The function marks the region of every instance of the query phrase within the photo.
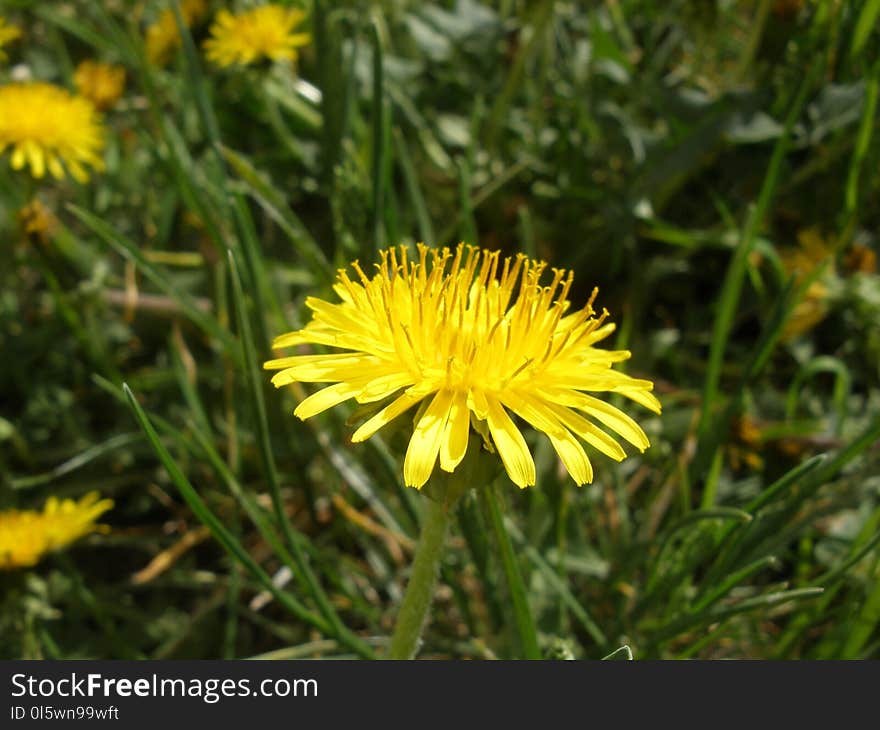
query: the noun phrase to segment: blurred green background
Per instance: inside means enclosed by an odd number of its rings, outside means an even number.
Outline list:
[[[0,12],[24,34],[8,47],[0,84],[31,77],[71,88],[74,68],[86,58],[124,66],[126,92],[107,113],[106,169],[87,183],[36,181],[0,159],[0,507],[39,507],[48,495],[78,496],[97,488],[117,504],[102,520],[113,527],[29,570],[0,574],[0,657],[133,658],[309,657],[381,654],[405,584],[423,496],[402,486],[400,462],[407,429],[352,446],[345,414],[336,409],[304,423],[291,416],[296,397],[274,392],[260,368],[273,336],[305,324],[307,294],[330,298],[334,269],[396,243],[454,244],[460,240],[536,257],[575,271],[574,304],[581,307],[594,286],[618,327],[613,346],[633,350],[627,372],[654,380],[664,415],[634,414],[652,439],[652,448],[619,464],[596,455],[594,485],[575,488],[544,439],[534,439],[538,487],[503,489],[507,520],[543,653],[584,659],[633,654],[637,658],[880,658],[880,284],[876,264],[880,203],[877,95],[880,82],[880,2],[844,0],[355,1],[302,3],[312,40],[297,62],[217,70],[200,50],[216,11],[255,4],[212,1],[164,66],[147,60],[144,30],[175,3],[77,0],[0,0]],[[523,656],[485,503],[473,493],[463,503],[445,561],[422,656],[464,658]],[[121,386],[126,382],[158,433],[147,439]],[[21,211],[36,198],[45,210],[45,225],[29,226]]]

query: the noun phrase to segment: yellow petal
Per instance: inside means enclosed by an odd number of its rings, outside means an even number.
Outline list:
[[[44,176],[46,168],[45,159],[42,148],[29,139],[25,144],[25,150],[33,176],[39,179]]]
[[[616,325],[613,323],[608,323],[595,330],[582,341],[582,344],[587,345],[591,345],[606,338],[616,330]]]
[[[558,388],[567,388],[597,392],[607,391],[620,392],[627,390],[650,390],[653,386],[653,382],[646,380],[636,379],[621,373],[605,368],[595,368],[564,361],[553,365],[543,377],[546,381],[551,382]]]
[[[568,431],[564,429],[564,437],[559,437],[548,434],[550,441],[563,464],[578,486],[593,482],[593,470],[589,459],[579,441]]]
[[[316,319],[322,323],[343,331],[362,331],[369,335],[371,322],[364,312],[346,303],[338,304],[331,303],[314,297],[307,297],[305,301],[306,306],[312,310]]]
[[[278,388],[298,382],[291,374],[290,371],[281,371],[272,377],[271,381],[274,386]]]
[[[586,413],[613,430],[642,452],[650,446],[648,437],[637,423],[630,417],[614,406],[600,399],[575,391],[554,391],[541,389],[540,395],[553,403],[578,409]]]
[[[506,471],[513,482],[522,488],[534,485],[536,480],[535,464],[527,445],[521,433],[506,412],[500,402],[493,397],[486,397],[487,419],[492,437]]]
[[[511,392],[501,393],[500,400],[504,405],[531,425],[541,431],[553,436],[562,437],[565,430],[547,407],[543,405],[536,399],[532,398],[525,394]]]
[[[464,393],[456,392],[452,401],[447,422],[444,431],[440,451],[440,465],[442,470],[452,472],[464,458],[467,448],[469,435],[470,415],[467,405],[467,398]]]
[[[14,149],[11,158],[11,165],[13,169],[18,170],[22,169],[26,162],[26,157],[23,145],[19,144]]]
[[[623,460],[626,456],[625,452],[617,441],[593,424],[564,406],[551,405],[549,406],[560,421],[564,425],[579,437],[598,450],[617,461]]]
[[[48,159],[48,169],[54,178],[60,180],[64,178],[64,169],[57,155],[49,154]]]
[[[279,369],[290,368],[299,365],[303,365],[324,362],[340,362],[344,363],[353,357],[352,353],[338,354],[302,355],[279,358],[267,361],[263,364],[265,369]]]
[[[356,399],[358,403],[368,403],[382,400],[392,395],[402,388],[413,384],[414,379],[411,373],[407,372],[397,372],[388,374],[381,374],[374,378],[370,382],[362,391],[358,393]]]
[[[285,369],[279,374],[283,374],[294,381],[314,383],[348,381],[357,379],[364,380],[371,378],[377,378],[387,373],[387,366],[377,367],[375,360],[363,356],[359,356],[336,362],[322,362],[306,363]]]
[[[307,45],[311,42],[311,36],[307,33],[302,33],[298,34],[294,34],[289,37],[287,42],[291,45],[297,47]]]
[[[593,471],[589,460],[581,445],[566,428],[561,425],[554,412],[545,401],[525,394],[515,396],[511,393],[504,396],[503,402],[534,427],[545,433],[568,471],[579,486],[591,482],[593,477]]]
[[[311,395],[302,401],[294,411],[294,415],[305,420],[354,396],[361,386],[348,383],[337,383],[337,384],[324,388]]]
[[[419,395],[413,395],[404,393],[369,419],[356,430],[351,439],[355,443],[362,442],[424,398]]]
[[[77,162],[73,160],[68,160],[67,163],[69,170],[73,178],[78,182],[82,184],[86,183],[88,180],[88,174],[85,169]]]
[[[285,348],[291,346],[306,343],[310,341],[303,330],[297,330],[299,331],[289,332],[279,336],[274,339],[272,344],[272,348],[275,349]]]
[[[476,416],[480,420],[486,420],[488,412],[488,406],[485,393],[479,389],[471,388],[468,394],[468,407]]]
[[[407,450],[404,462],[404,480],[407,485],[420,488],[426,483],[432,471],[438,455],[443,434],[449,414],[452,397],[451,391],[443,389],[437,393],[417,424]]]
[[[650,388],[628,387],[627,386],[615,388],[613,392],[617,392],[647,408],[655,413],[660,414],[663,409],[658,399],[650,392]]]

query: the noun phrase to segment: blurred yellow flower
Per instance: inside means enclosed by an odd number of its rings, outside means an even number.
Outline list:
[[[298,55],[296,48],[309,44],[310,36],[306,33],[294,33],[292,29],[301,24],[305,16],[304,11],[275,4],[269,4],[235,15],[226,10],[219,12],[210,30],[211,36],[204,44],[207,58],[219,66],[246,65],[266,59],[295,61]]]
[[[167,62],[174,51],[181,46],[181,39],[173,10],[169,8],[162,11],[156,22],[147,28],[145,41],[147,56],[151,63],[158,65],[162,65]],[[207,0],[181,0],[181,13],[186,26],[191,27],[200,21],[207,11]]]
[[[834,248],[833,241],[826,241],[815,226],[798,232],[798,246],[782,252],[781,257],[785,270],[799,282],[813,274],[819,266],[829,260],[825,278],[834,274]],[[810,330],[825,318],[828,310],[827,301],[830,291],[826,281],[821,276],[808,286],[803,298],[795,308],[785,325],[782,335],[782,340],[790,340]]]
[[[9,25],[4,17],[0,15],[0,61],[5,60],[6,56],[3,47],[16,38],[20,37],[21,33],[20,29],[14,25]]]
[[[98,492],[91,492],[77,501],[50,497],[41,512],[30,510],[7,510],[0,513],[0,569],[7,570],[35,565],[46,553],[64,548],[81,537],[107,528],[94,524],[98,518],[114,506],[110,499],[100,499]]]
[[[53,233],[58,222],[54,215],[37,197],[19,211],[18,216],[23,232],[28,236],[32,236],[45,243]]]
[[[125,86],[126,76],[125,69],[120,66],[88,60],[85,60],[78,65],[75,71],[73,79],[79,93],[84,97],[90,100],[99,110],[106,110],[113,106],[123,93]]]
[[[614,331],[605,311],[597,317],[592,306],[597,289],[584,308],[569,313],[572,273],[553,268],[549,286],[539,283],[548,266],[521,255],[501,260],[500,253],[461,244],[453,251],[418,245],[418,260],[410,261],[405,246],[380,252],[381,260],[371,278],[354,262],[357,282],[340,269],[334,289],[342,302],[334,303],[311,297],[305,301],[314,314],[304,329],[277,337],[274,348],[316,343],[348,351],[338,354],[303,355],[270,360],[263,367],[280,371],[271,380],[278,387],[297,382],[333,383],[301,401],[294,413],[304,420],[349,399],[383,406],[354,433],[352,441],[363,441],[416,404],[422,403],[404,461],[405,484],[419,488],[427,482],[439,457],[440,469],[452,473],[465,456],[471,425],[499,455],[510,479],[522,488],[536,483],[535,465],[528,447],[509,411],[546,435],[577,485],[592,482],[594,470],[580,440],[619,462],[627,455],[617,441],[583,415],[591,417],[642,451],[651,445],[643,430],[624,412],[589,393],[616,392],[659,414],[661,404],[651,392],[653,384],[613,370],[612,365],[630,357],[629,351],[611,351],[593,347]]]
[[[104,168],[100,154],[104,141],[104,132],[98,112],[89,100],[72,94],[63,88],[42,82],[26,82],[0,86],[0,155],[11,146],[11,167],[18,170],[28,166],[34,178],[43,178],[47,169],[56,179],[63,179],[66,169],[78,182],[85,182],[88,177],[84,164],[99,170]]]
[[[756,471],[763,468],[764,461],[760,453],[763,440],[763,434],[758,422],[746,414],[745,414],[733,419],[731,424],[730,433],[731,438],[727,445],[728,460],[732,468],[737,471],[746,468]]]

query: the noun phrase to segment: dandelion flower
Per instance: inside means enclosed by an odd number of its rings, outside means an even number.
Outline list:
[[[220,10],[210,31],[212,37],[205,42],[206,54],[209,60],[222,67],[250,64],[264,59],[296,61],[297,48],[309,44],[310,36],[306,33],[294,33],[293,29],[301,23],[305,16],[302,10],[270,4],[235,15],[226,10]]]
[[[0,86],[0,155],[11,146],[11,166],[18,171],[28,165],[34,178],[42,178],[47,170],[57,179],[63,179],[65,168],[77,181],[84,182],[89,178],[84,164],[99,170],[104,168],[100,153],[103,143],[103,129],[98,112],[90,101],[82,97],[73,95],[65,89],[43,82],[26,82]]]
[[[736,471],[746,468],[756,471],[763,468],[764,462],[760,452],[764,438],[759,422],[745,414],[732,420],[730,431],[731,439],[727,446],[727,453],[730,466]]]
[[[159,16],[156,22],[147,28],[145,42],[147,56],[151,63],[158,65],[162,65],[167,62],[172,53],[181,46],[181,39],[174,12],[170,9],[165,9]],[[207,0],[184,0],[181,4],[181,14],[185,25],[192,28],[207,12]]]
[[[836,275],[834,264],[834,241],[826,241],[817,228],[813,227],[798,232],[798,246],[782,252],[781,258],[786,272],[794,276],[798,285],[827,262],[828,266],[824,274],[810,283],[802,299],[794,309],[784,327],[782,337],[783,341],[789,341],[807,332],[820,323],[828,314],[828,303],[831,293],[830,287]]]
[[[19,221],[23,232],[26,236],[30,236],[43,243],[47,242],[57,227],[58,222],[52,211],[43,204],[38,198],[34,198],[31,202],[22,207],[18,213]]]
[[[105,110],[111,108],[124,92],[126,78],[125,69],[119,66],[88,60],[80,63],[76,68],[73,79],[79,93],[84,97],[88,99],[100,110]]]
[[[634,419],[591,393],[618,393],[655,412],[661,412],[650,382],[612,370],[613,365],[630,357],[630,352],[599,349],[594,345],[615,331],[604,310],[598,317],[593,308],[597,290],[583,308],[573,312],[568,298],[573,280],[572,273],[552,268],[549,285],[540,284],[548,266],[521,255],[501,260],[500,253],[461,244],[453,251],[419,245],[417,259],[410,260],[405,246],[384,251],[372,277],[353,262],[356,280],[340,269],[334,289],[341,301],[336,304],[312,297],[305,301],[314,314],[304,329],[277,337],[275,348],[312,343],[342,349],[342,353],[291,356],[265,362],[265,369],[280,370],[271,381],[278,387],[297,382],[330,383],[300,403],[294,413],[304,420],[349,399],[382,407],[353,434],[352,441],[361,442],[417,404],[421,403],[404,461],[404,480],[410,486],[421,488],[429,478],[439,457],[440,469],[453,472],[466,453],[471,425],[498,454],[510,479],[521,488],[536,483],[535,463],[512,413],[546,435],[577,485],[592,482],[593,470],[582,442],[618,461],[626,457],[623,448],[597,422],[642,451],[651,444]]]
[[[8,24],[4,17],[0,16],[0,61],[7,59],[2,47],[4,46],[21,35],[21,31],[18,27]]]
[[[100,499],[98,492],[91,492],[77,501],[52,497],[46,502],[42,512],[30,510],[9,510],[0,512],[0,569],[12,569],[33,566],[48,552],[64,548],[85,535],[105,528],[94,523],[100,516],[112,508],[113,502],[108,499]]]

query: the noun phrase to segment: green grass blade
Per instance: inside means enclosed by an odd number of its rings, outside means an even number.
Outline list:
[[[828,457],[824,454],[820,454],[810,458],[793,468],[763,491],[745,506],[745,511],[755,514],[780,496],[801,479],[825,462]]]
[[[727,344],[737,310],[748,261],[759,229],[767,214],[781,173],[782,164],[788,149],[792,129],[803,108],[819,66],[815,64],[806,75],[788,114],[784,132],[775,145],[757,202],[747,220],[739,243],[728,268],[722,287],[710,345],[710,350],[702,397],[702,407],[698,432],[700,440],[704,440],[712,422],[719,387],[721,371]]]
[[[497,486],[493,484],[488,486],[479,493],[487,505],[493,530],[497,543],[510,594],[515,621],[524,657],[533,660],[542,658],[538,642],[537,631],[528,603],[527,591],[523,579],[501,509]]]
[[[150,421],[127,384],[123,384],[122,388],[129,406],[147,438],[181,495],[201,522],[206,525],[214,536],[230,555],[249,571],[268,592],[298,618],[314,626],[324,633],[330,633],[330,627],[324,619],[312,613],[292,596],[276,587],[271,578],[253,559],[245,549],[224,526],[220,520],[206,505],[163,444]]]
[[[147,260],[138,246],[133,242],[115,231],[102,220],[91,213],[73,204],[68,204],[68,210],[105,242],[125,258],[135,263],[145,276],[175,302],[189,319],[206,333],[217,340],[236,359],[241,356],[235,341],[228,330],[222,327],[216,319],[205,313],[188,294],[177,289],[158,268]]]
[[[220,172],[223,173],[223,162],[220,150],[220,132],[217,120],[214,114],[206,79],[202,73],[200,60],[188,26],[184,19],[180,5],[180,0],[173,0],[171,6],[174,14],[178,32],[182,40],[185,62],[185,73],[189,87],[192,93],[201,122],[215,156]]]
[[[419,182],[418,177],[406,139],[399,128],[394,128],[394,147],[410,202],[413,207],[418,227],[420,240],[431,245],[436,245],[437,243],[427,204]]]
[[[332,281],[334,273],[330,264],[324,253],[296,215],[288,206],[283,198],[251,163],[241,155],[227,147],[222,147],[222,153],[234,171],[241,179],[248,193],[291,240],[304,262],[309,265],[310,269],[327,283]]]
[[[529,559],[541,573],[550,585],[558,594],[564,603],[586,631],[600,648],[607,645],[608,641],[606,636],[581,603],[575,597],[564,581],[553,567],[548,564],[534,547],[526,545],[524,552]]]
[[[45,473],[26,477],[10,479],[9,486],[13,489],[29,489],[49,484],[79,469],[111,452],[139,441],[143,437],[138,433],[122,433],[114,436],[101,443],[88,448],[84,450]]]
[[[878,92],[880,92],[880,58],[874,65],[866,86],[864,106],[853,152],[848,172],[844,198],[844,205],[847,216],[851,218],[856,214],[858,203],[859,179],[862,166],[869,149],[874,129],[877,123]],[[880,11],[880,0],[874,0],[873,5]]]
[[[263,509],[243,487],[205,435],[196,428],[192,428],[192,432],[198,446],[221,480],[240,504],[246,513],[263,537],[272,548],[274,552],[294,573],[298,578],[296,562],[278,537]]]
[[[876,31],[878,23],[880,19],[880,0],[866,0],[859,15],[852,38],[852,44],[850,48],[850,57],[855,60],[862,52],[867,41],[871,33]]]
[[[389,111],[385,102],[384,81],[384,67],[382,41],[378,25],[375,19],[370,27],[371,31],[370,36],[373,53],[372,73],[373,77],[372,102],[372,151],[371,166],[372,188],[372,211],[373,251],[363,250],[362,255],[366,258],[372,258],[372,254],[385,247],[384,208],[386,201],[386,158],[389,152],[386,146],[385,130],[386,126],[385,118]]]
[[[823,594],[823,587],[810,587],[808,588],[796,589],[766,593],[752,598],[741,600],[731,606],[720,608],[697,615],[683,617],[653,632],[653,638],[658,641],[663,641],[687,631],[704,625],[711,624],[738,615],[756,610],[765,610],[771,607],[790,602],[806,599],[815,599]]]
[[[876,628],[880,625],[880,569],[880,560],[875,565],[872,578],[873,587],[858,614],[855,618],[853,627],[843,647],[840,659],[853,659],[862,658],[863,648],[875,633]]]
[[[332,633],[349,647],[361,651],[365,657],[371,655],[371,649],[343,625],[325,592],[311,568],[298,538],[306,539],[295,533],[286,514],[271,443],[271,439],[262,386],[255,374],[260,373],[246,306],[246,302],[233,251],[228,251],[228,257],[237,319],[244,352],[245,378],[255,412],[257,427],[257,439],[264,470],[277,519],[300,574],[304,579],[311,595],[321,613],[332,629]]]
[[[698,614],[705,610],[729,593],[735,586],[766,568],[778,565],[780,561],[774,556],[765,556],[744,567],[740,570],[733,573],[723,580],[719,585],[708,592],[693,605],[692,612]]]

